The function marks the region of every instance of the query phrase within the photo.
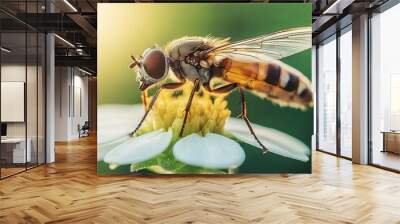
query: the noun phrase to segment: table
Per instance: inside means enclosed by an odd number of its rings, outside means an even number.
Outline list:
[[[383,148],[382,152],[390,152],[398,154],[400,154],[400,131],[384,131],[380,132],[383,133]]]

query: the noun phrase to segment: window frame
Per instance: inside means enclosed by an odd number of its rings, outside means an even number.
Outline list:
[[[352,23],[350,23],[345,26],[339,30],[338,30],[333,34],[319,41],[316,45],[316,51],[315,56],[316,66],[315,70],[316,74],[316,97],[315,101],[317,106],[315,107],[316,113],[316,151],[326,153],[331,155],[349,160],[353,158],[342,155],[341,144],[341,128],[340,107],[341,101],[340,97],[341,71],[340,62],[341,58],[340,51],[340,37],[346,33],[352,31]],[[319,51],[320,45],[325,42],[325,43],[331,41],[336,41],[336,62],[335,60],[336,68],[336,149],[335,153],[330,152],[321,148],[320,149],[319,137],[320,133],[319,122],[320,118],[319,117],[320,107],[318,103],[320,95],[319,90],[320,83],[319,64],[319,56],[320,58]],[[336,36],[333,38],[331,37]]]

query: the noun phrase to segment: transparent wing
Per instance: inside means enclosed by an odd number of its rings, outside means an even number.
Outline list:
[[[212,53],[216,56],[223,57],[229,56],[234,57],[246,58],[250,60],[265,60],[266,58],[271,59],[281,59],[305,50],[311,48],[311,27],[301,27],[299,28],[293,28],[255,37],[232,43],[222,45],[209,49],[207,53]]]

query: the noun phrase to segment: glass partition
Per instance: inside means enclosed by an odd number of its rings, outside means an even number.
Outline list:
[[[397,5],[382,13],[374,15],[371,19],[371,36],[372,43],[371,53],[372,67],[371,75],[370,122],[371,120],[370,131],[370,135],[372,143],[371,147],[371,162],[376,165],[400,171],[400,102],[399,98],[400,94],[400,64],[398,60],[398,55],[400,51],[400,47],[399,43],[400,33],[393,27],[397,27],[400,20],[400,5]]]
[[[352,38],[351,25],[341,32],[340,41],[340,81],[340,146],[340,155],[349,158],[353,157],[352,156]]]
[[[26,162],[30,162],[31,156],[29,148],[30,143],[27,142],[26,107],[26,93],[27,87],[26,83],[27,77],[27,69],[26,65],[27,55],[26,40],[26,32],[16,32],[4,33],[1,34],[1,45],[2,49],[1,56],[1,108],[0,106],[1,114],[2,133],[1,142],[1,174],[3,178],[25,170],[26,168]]]
[[[319,45],[318,50],[318,91],[318,137],[318,149],[327,152],[336,154],[336,91],[336,79],[337,75],[336,68],[336,36],[333,36]]]
[[[10,16],[0,12],[0,42],[1,50],[0,65],[1,69],[0,78],[1,102],[0,109],[1,133],[0,156],[0,177],[1,179],[37,166],[37,165],[45,163],[45,62],[46,57],[45,50],[46,39],[44,34]],[[16,10],[20,13],[26,12],[33,13],[39,13],[43,12],[43,1],[20,1]],[[5,26],[11,22],[13,26]],[[1,2],[0,6],[7,3]],[[7,19],[7,23],[2,22]]]

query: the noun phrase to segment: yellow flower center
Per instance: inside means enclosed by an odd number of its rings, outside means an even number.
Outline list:
[[[223,134],[225,121],[230,115],[230,111],[227,107],[226,95],[219,95],[213,96],[206,91],[202,90],[200,92],[196,93],[193,99],[185,126],[183,136],[194,133],[204,135],[210,132]],[[175,137],[178,135],[182,126],[185,112],[185,108],[188,102],[190,93],[193,87],[192,83],[189,82],[181,88],[177,90],[162,90],[154,106],[143,124],[142,128],[138,132],[139,135],[152,131],[162,129],[167,130],[172,127]],[[150,102],[150,97],[147,101]]]

